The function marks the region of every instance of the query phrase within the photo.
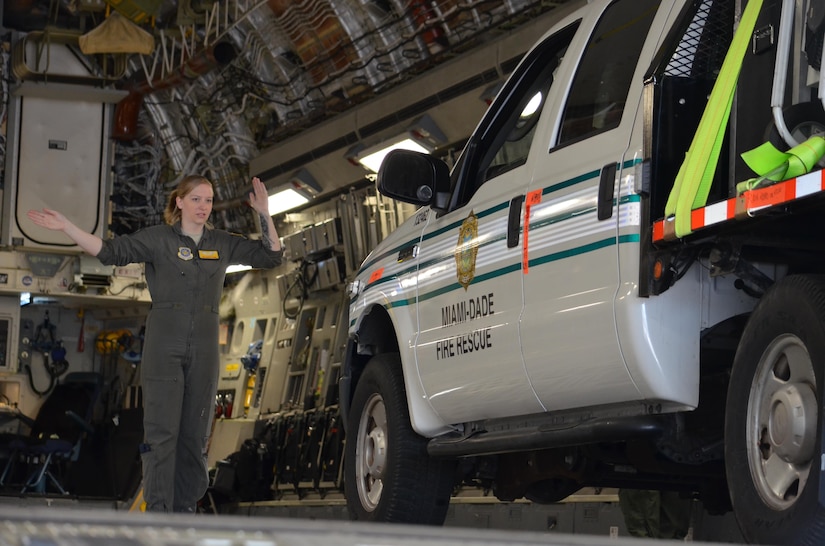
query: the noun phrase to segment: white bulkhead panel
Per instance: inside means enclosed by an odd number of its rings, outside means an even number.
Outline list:
[[[33,84],[26,82],[10,100],[5,194],[3,200],[2,244],[9,245],[42,248],[78,249],[64,234],[35,226],[25,215],[28,210],[46,207],[59,210],[83,230],[102,236],[106,234],[106,207],[108,200],[110,153],[110,106],[99,98],[100,94],[89,88],[88,99],[84,93],[86,86],[61,84]],[[61,60],[61,66],[78,61],[70,56]],[[52,55],[58,55],[61,49],[54,45]]]

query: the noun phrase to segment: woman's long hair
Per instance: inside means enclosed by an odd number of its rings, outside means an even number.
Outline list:
[[[177,197],[183,198],[199,185],[204,184],[212,185],[208,179],[199,175],[190,175],[183,178],[171,193],[166,207],[164,211],[164,219],[167,224],[173,225],[181,220],[181,212],[177,205],[176,201]]]

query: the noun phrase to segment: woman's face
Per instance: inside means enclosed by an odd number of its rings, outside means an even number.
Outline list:
[[[182,197],[177,197],[176,202],[178,207],[181,211],[181,219],[182,223],[193,224],[197,226],[202,226],[206,224],[211,213],[213,202],[213,190],[210,184],[206,183],[202,183],[194,187],[189,193]]]

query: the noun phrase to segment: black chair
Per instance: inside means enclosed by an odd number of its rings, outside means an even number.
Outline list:
[[[102,391],[103,379],[100,373],[89,372],[74,372],[66,375],[44,402],[33,421],[21,415],[21,419],[32,427],[29,435],[8,435],[0,440],[10,455],[0,478],[0,485],[5,485],[12,476],[15,465],[21,462],[26,466],[20,493],[32,492],[45,493],[50,483],[61,495],[68,493],[61,482],[57,468],[69,461],[76,461],[80,452],[82,440],[94,430],[93,425],[94,409]]]

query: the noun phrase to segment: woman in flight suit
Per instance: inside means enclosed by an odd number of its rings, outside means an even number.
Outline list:
[[[262,240],[253,240],[212,228],[208,223],[213,204],[213,187],[205,177],[187,176],[172,193],[164,213],[166,224],[149,227],[131,234],[104,240],[77,227],[55,210],[30,211],[26,214],[36,225],[63,232],[85,251],[109,266],[145,262],[145,273],[152,304],[147,320],[141,372],[144,406],[144,442],[141,446],[143,465],[143,493],[148,511],[193,512],[208,486],[206,450],[214,408],[219,368],[218,334],[219,324],[218,310],[227,265],[243,264],[258,268],[271,268],[281,263],[282,249],[268,207],[268,196],[264,183],[253,177],[253,192],[249,194],[250,205],[261,215]]]

